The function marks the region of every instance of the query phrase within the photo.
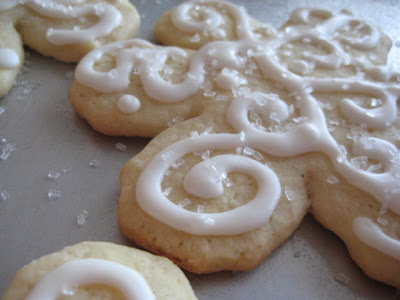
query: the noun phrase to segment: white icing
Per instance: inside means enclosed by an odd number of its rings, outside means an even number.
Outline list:
[[[251,160],[242,156],[226,155],[213,157],[196,166],[187,174],[184,184],[186,190],[194,196],[206,198],[218,197],[224,191],[217,174],[234,170],[248,174],[258,181],[263,169],[272,187],[270,195],[259,204],[258,195],[249,204],[221,214],[208,214],[191,212],[170,202],[166,195],[162,195],[161,182],[169,167],[185,155],[213,150],[235,150],[239,154],[259,150],[266,154],[279,157],[290,157],[311,152],[326,153],[340,176],[356,187],[368,193],[394,212],[400,215],[400,154],[395,145],[381,139],[360,137],[353,138],[353,154],[376,160],[383,170],[376,173],[370,168],[364,170],[354,163],[357,159],[348,155],[346,149],[338,144],[329,132],[323,109],[311,93],[369,94],[379,103],[371,108],[362,107],[349,96],[344,96],[337,106],[349,123],[373,129],[384,129],[393,124],[397,117],[397,100],[400,96],[400,83],[395,81],[398,73],[373,66],[363,54],[354,59],[345,50],[343,43],[351,45],[362,51],[377,46],[381,36],[378,30],[367,24],[360,25],[370,33],[367,39],[361,40],[342,35],[340,30],[352,24],[362,24],[347,13],[336,15],[320,10],[300,9],[293,14],[300,25],[292,25],[279,32],[277,38],[264,41],[257,40],[248,26],[248,18],[243,11],[226,2],[210,1],[192,1],[181,6],[172,14],[176,27],[192,23],[187,30],[194,33],[199,30],[214,30],[219,27],[205,18],[200,22],[194,21],[188,12],[206,6],[210,20],[220,20],[214,14],[224,7],[240,26],[239,35],[242,41],[209,43],[193,54],[174,48],[160,48],[139,40],[119,42],[97,49],[85,57],[78,66],[76,78],[82,83],[102,92],[121,92],[129,86],[132,69],[141,79],[146,93],[157,101],[168,103],[182,101],[199,92],[218,98],[212,82],[205,81],[205,74],[214,72],[215,86],[232,92],[226,118],[238,134],[213,133],[206,136],[188,138],[171,145],[152,160],[139,177],[136,189],[138,204],[150,215],[176,229],[195,234],[238,234],[254,229],[267,222],[281,194],[279,183],[273,171],[259,166],[257,161],[250,171],[244,167]],[[295,109],[276,94],[266,94],[251,90],[244,74],[250,60],[265,78],[279,84],[295,102]],[[278,53],[282,47],[298,41],[309,42],[328,51],[326,55],[305,52],[297,63],[289,60],[286,66],[281,62]],[[182,82],[173,84],[163,79],[159,74],[169,57],[188,59],[188,72]],[[311,76],[314,69],[338,69],[345,65],[359,69],[379,82],[372,82],[361,77],[342,78],[316,78]],[[115,56],[116,68],[108,72],[98,72],[93,69],[95,62],[108,53]],[[253,112],[261,114],[263,124],[253,125],[248,116]],[[261,213],[258,205],[266,205],[266,212]],[[317,26],[309,25],[316,18],[320,20]],[[257,152],[259,161],[263,159],[262,153]],[[249,217],[250,210],[257,217]],[[217,171],[212,172],[213,164]],[[308,75],[303,77],[295,73]]]
[[[147,299],[155,299],[155,296],[148,284],[141,274],[131,268],[115,262],[99,259],[89,258],[87,259],[78,259],[70,261],[62,265],[53,271],[44,276],[29,294],[26,300],[55,300],[62,295],[64,290],[74,290],[80,286],[94,284],[102,284],[111,286],[120,290],[124,295],[126,300]]]
[[[85,29],[80,29],[77,27],[69,29],[58,29],[50,28],[47,33],[47,38],[52,44],[59,45],[91,41],[99,37],[105,36],[113,31],[116,27],[120,25],[122,18],[121,12],[113,6],[104,2],[79,5],[83,0],[14,0],[1,0],[5,2],[0,4],[0,11],[9,9],[17,5],[24,5],[30,8],[40,15],[57,19],[68,19],[85,17],[91,15],[97,16],[100,20],[94,25]]]
[[[18,55],[13,49],[7,48],[0,48],[0,69],[13,69],[17,68],[20,64],[20,59]]]
[[[141,104],[138,98],[132,95],[124,95],[120,97],[117,103],[117,106],[118,108],[122,113],[129,114],[136,112],[140,109]]]
[[[363,217],[357,217],[353,222],[353,230],[359,239],[369,246],[378,250],[400,261],[400,241],[397,240],[390,237],[383,232],[378,225],[374,223],[371,219]]]

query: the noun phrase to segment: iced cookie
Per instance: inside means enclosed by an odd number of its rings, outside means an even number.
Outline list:
[[[77,62],[87,53],[98,46],[115,41],[131,38],[138,32],[140,18],[135,8],[126,0],[98,0],[2,0],[0,4],[0,97],[5,95],[11,88],[24,60],[23,45],[28,46],[44,55],[53,57],[59,60],[69,62]]]
[[[16,275],[10,286],[4,295],[3,300],[32,300],[55,299],[116,299],[126,300],[135,299],[196,299],[188,281],[180,269],[167,259],[155,256],[146,252],[125,246],[102,242],[84,242],[66,248],[61,251],[40,258],[23,267]]]
[[[97,49],[85,57],[78,66],[70,97],[78,112],[96,129],[108,134],[151,136],[170,126],[154,138],[144,150],[125,165],[121,173],[121,193],[118,215],[122,230],[130,238],[153,252],[167,256],[186,269],[199,273],[227,270],[247,270],[256,266],[294,231],[307,211],[311,211],[321,223],[339,235],[345,242],[353,258],[369,276],[398,287],[400,267],[399,251],[400,205],[399,153],[397,147],[400,126],[398,117],[397,100],[400,94],[399,74],[384,66],[391,43],[389,38],[375,27],[356,18],[346,11],[337,14],[317,9],[298,9],[273,39],[263,40],[250,37],[243,40],[212,42],[195,51],[172,47],[156,47],[144,41],[134,40],[111,44]]]
[[[195,0],[186,2],[167,12],[162,16],[155,26],[155,34],[158,40],[164,45],[177,46],[192,49],[198,49],[210,42],[215,41],[253,39],[258,39],[263,40],[275,37],[276,33],[274,29],[267,24],[264,24],[248,16],[244,8],[224,1],[206,0]]]

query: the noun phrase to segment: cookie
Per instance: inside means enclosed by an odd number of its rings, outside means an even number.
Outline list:
[[[154,31],[157,38],[163,45],[177,46],[190,49],[198,49],[210,42],[215,41],[233,40],[254,39],[263,40],[275,37],[277,32],[269,25],[262,23],[248,16],[243,7],[239,7],[228,2],[211,0],[201,1],[196,0],[185,2],[177,7],[166,12],[162,16],[155,26]]]
[[[157,299],[196,299],[188,281],[180,269],[167,259],[155,256],[146,252],[129,247],[103,242],[84,242],[66,248],[58,252],[40,258],[23,267],[16,275],[10,286],[4,295],[3,300],[42,299]]]
[[[137,34],[140,18],[134,6],[127,0],[42,0],[3,0],[0,5],[0,97],[5,95],[11,88],[24,60],[23,45],[28,46],[44,55],[53,57],[58,60],[69,62],[77,62],[88,52],[101,45],[115,41],[131,38]]]
[[[107,134],[150,136],[159,133],[144,150],[125,165],[121,172],[121,192],[118,215],[123,233],[147,249],[170,258],[182,267],[198,274],[223,270],[248,270],[258,265],[297,228],[305,214],[309,211],[326,227],[336,233],[346,244],[353,258],[370,277],[398,287],[400,267],[398,234],[400,230],[398,148],[399,124],[397,101],[400,94],[399,74],[385,66],[387,54],[391,46],[391,40],[377,28],[345,11],[336,14],[322,9],[298,9],[277,33],[275,38],[264,40],[249,37],[243,40],[211,42],[196,51],[173,47],[160,47],[138,40],[115,43],[98,49],[86,56],[79,64],[71,91],[71,100],[76,109],[96,129]]]

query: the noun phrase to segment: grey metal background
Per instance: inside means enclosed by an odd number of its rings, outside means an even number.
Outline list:
[[[5,138],[18,148],[6,161],[0,161],[0,191],[8,191],[10,199],[0,202],[0,296],[4,292],[17,270],[34,259],[59,250],[66,246],[87,240],[108,241],[132,246],[120,233],[116,217],[117,202],[119,195],[119,171],[123,164],[142,149],[149,140],[137,138],[118,138],[101,135],[92,130],[74,111],[69,102],[70,73],[76,65],[61,63],[28,50],[30,57],[27,61],[25,70],[19,75],[17,84],[7,96],[0,100],[0,105],[6,109],[0,116],[0,139]],[[199,299],[391,299],[397,298],[395,289],[368,279],[350,258],[342,242],[333,234],[323,228],[308,215],[299,229],[260,266],[253,271],[242,273],[223,272],[201,276],[186,273]],[[391,54],[391,61],[399,68],[400,54],[400,1],[352,1],[348,0],[334,1],[301,0],[271,1],[251,0],[234,2],[244,5],[251,15],[277,28],[284,22],[295,7],[303,6],[328,8],[336,11],[345,8],[378,25],[391,36],[395,44]],[[132,1],[143,18],[139,37],[154,41],[153,26],[164,11],[176,5],[182,1]],[[47,175],[50,170],[60,171],[71,168],[69,173],[64,173],[56,180],[48,180]],[[59,200],[46,199],[49,188],[63,191]],[[84,209],[88,212],[86,223],[79,227],[75,219]],[[129,146],[125,152],[118,151],[114,146],[119,141]],[[334,279],[346,275],[350,282],[343,284]],[[95,159],[101,163],[97,168],[90,167],[89,162]]]

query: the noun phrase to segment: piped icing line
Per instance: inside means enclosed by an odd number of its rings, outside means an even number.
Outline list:
[[[229,211],[220,213],[201,213],[189,211],[173,203],[163,195],[161,184],[164,176],[171,164],[186,155],[196,151],[215,150],[227,150],[246,145],[241,139],[239,134],[212,134],[182,140],[168,147],[157,155],[146,167],[140,175],[136,185],[136,194],[138,205],[153,217],[178,230],[197,235],[229,235],[240,234],[258,228],[267,222],[275,208],[280,198],[281,191],[279,179],[270,168],[259,162],[243,156],[228,154],[215,156],[194,166],[184,179],[184,189],[190,194],[197,197],[208,198],[221,196],[223,192],[222,174],[236,171],[252,176],[257,182],[258,190],[255,196],[251,201],[244,205]]]
[[[382,229],[370,219],[365,217],[356,217],[353,222],[353,230],[359,239],[370,247],[374,248],[383,253],[400,261],[400,241],[397,240],[390,237],[382,231]]]
[[[78,259],[67,262],[44,276],[35,286],[26,299],[27,300],[55,300],[62,296],[64,291],[69,291],[74,290],[81,286],[93,284],[102,284],[114,287],[120,290],[124,295],[126,300],[151,299],[156,299],[154,294],[149,286],[147,282],[141,274],[131,268],[115,262],[100,259],[90,258],[85,259]]]
[[[55,45],[63,45],[88,41],[104,36],[110,33],[121,24],[122,19],[122,15],[120,11],[111,5],[106,3],[100,3],[88,4],[80,6],[74,6],[82,2],[81,0],[61,0],[57,1],[53,0],[19,0],[17,1],[7,1],[0,6],[0,11],[10,9],[17,5],[23,5],[30,8],[37,13],[44,16],[57,19],[68,19],[85,17],[91,15],[97,16],[99,20],[96,24],[88,28],[84,29],[76,27],[72,29],[58,29],[50,28],[47,33],[47,38],[49,42]]]
[[[17,69],[20,64],[20,59],[18,55],[13,49],[7,48],[0,48],[0,69]]]

